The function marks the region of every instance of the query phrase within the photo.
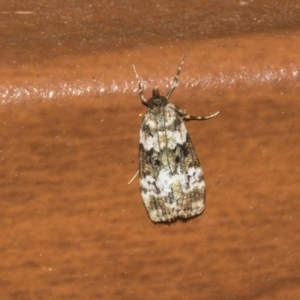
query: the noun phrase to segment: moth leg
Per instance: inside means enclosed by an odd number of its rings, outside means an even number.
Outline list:
[[[137,79],[138,81],[138,85],[140,98],[143,104],[144,103],[147,107],[148,105],[148,104],[147,100],[144,95],[142,85],[136,70],[134,65],[132,65],[134,71]]]
[[[129,186],[133,181],[139,174],[139,171],[137,171],[137,172],[128,183]]]
[[[175,105],[174,105],[170,103],[169,105],[172,106],[175,111],[185,120],[204,120],[212,118],[218,115],[219,113],[219,111],[215,113],[208,116],[195,116],[189,115],[185,112],[187,111],[182,110]]]
[[[176,74],[171,83],[171,86],[166,96],[167,101],[168,100],[174,90],[177,86],[178,85],[179,77],[182,67],[186,58],[186,55],[184,55],[182,60],[180,64]]]

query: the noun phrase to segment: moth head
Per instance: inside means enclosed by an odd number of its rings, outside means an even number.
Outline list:
[[[153,90],[153,94],[152,98],[148,100],[148,104],[150,108],[160,107],[164,107],[166,106],[168,102],[166,98],[166,97],[160,95],[158,88],[154,89]]]

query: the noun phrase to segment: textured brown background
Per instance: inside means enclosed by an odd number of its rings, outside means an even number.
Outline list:
[[[300,133],[299,110],[300,78],[300,1],[146,1],[64,1],[27,1],[1,2],[0,59],[0,262],[0,299],[283,299],[300,299],[300,264],[299,143]],[[179,221],[168,225],[154,225],[148,218],[142,203],[137,179],[128,187],[128,182],[138,168],[138,131],[145,107],[140,104],[131,64],[135,65],[145,84],[146,95],[150,96],[152,87],[159,86],[163,94],[172,78],[184,52],[188,55],[178,87],[170,100],[191,114],[202,115],[220,111],[219,117],[203,122],[192,121],[186,123],[204,170],[207,186],[207,206],[203,215],[186,222]]]

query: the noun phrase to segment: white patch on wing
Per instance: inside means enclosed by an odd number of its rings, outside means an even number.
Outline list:
[[[151,150],[152,148],[156,151],[158,152],[159,147],[158,146],[158,140],[156,136],[152,136],[146,135],[141,129],[140,136],[140,142],[143,146],[146,152],[147,151]]]
[[[159,222],[164,221],[166,220],[162,217],[163,215],[162,210],[160,209],[156,209],[158,210],[153,210],[149,211],[149,215],[152,221],[153,220],[155,222]]]
[[[195,188],[201,189],[203,186],[204,188],[204,181],[202,178],[203,174],[202,169],[201,167],[190,167],[187,172],[187,176],[189,179],[189,185],[190,189],[197,189]]]
[[[150,175],[140,179],[140,183],[141,189],[148,191],[143,193],[145,197],[149,199],[152,197],[162,197],[167,199],[172,192],[172,187],[177,183],[181,187],[181,191],[185,194],[197,189],[201,190],[205,188],[205,183],[202,177],[203,173],[201,167],[190,167],[186,173],[182,173],[179,168],[177,174],[171,175],[169,169],[162,169],[159,173],[157,179],[155,179]],[[177,191],[173,191],[173,193]]]
[[[205,188],[205,183],[202,177],[203,175],[202,168],[200,167],[191,167],[186,171],[188,172],[183,173],[179,168],[178,171],[178,176],[181,184],[182,190],[184,193],[188,193],[196,189],[200,190],[204,188]]]
[[[182,145],[187,142],[186,141],[187,134],[187,130],[183,122],[182,124],[181,122],[179,130],[171,130],[166,127],[165,130],[161,131],[151,131],[156,133],[152,136],[148,135],[142,129],[140,132],[140,142],[143,146],[143,148],[147,151],[153,149],[157,152],[167,147],[167,148],[171,150],[175,149],[178,144]]]
[[[154,195],[152,196],[157,196],[157,190],[155,184],[156,180],[150,175],[148,175],[144,178],[141,178],[140,182],[140,186],[142,190],[147,190],[147,194]]]
[[[171,175],[169,170],[163,169],[161,170],[160,171],[157,180],[157,185],[161,192],[160,195],[163,197],[168,197],[172,191],[172,185],[176,182],[178,181],[178,175]]]
[[[201,168],[199,167],[190,167],[187,172],[188,175],[191,176],[196,177],[194,178],[199,178],[201,177],[203,173]]]

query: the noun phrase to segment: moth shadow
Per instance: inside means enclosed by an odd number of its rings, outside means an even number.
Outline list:
[[[184,218],[178,217],[170,221],[164,221],[158,222],[154,222],[154,225],[165,225],[170,226],[174,224],[175,223],[179,222],[183,223],[187,223],[198,217],[199,217],[199,215],[194,215],[196,216],[192,216],[188,218]],[[201,212],[200,216],[201,214],[202,214]]]

